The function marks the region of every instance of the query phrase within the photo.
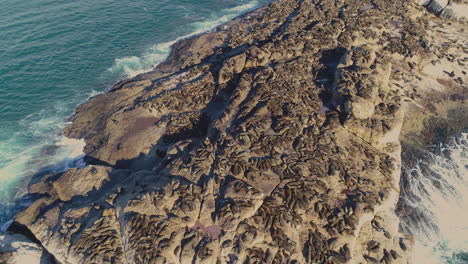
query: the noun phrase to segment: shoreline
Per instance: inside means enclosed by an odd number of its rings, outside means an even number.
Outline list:
[[[60,171],[65,171],[71,168],[67,165],[62,166],[59,164],[69,164],[68,160],[74,160],[85,154],[83,152],[78,155],[75,155],[78,150],[76,148],[80,148],[81,143],[77,144],[70,144],[76,147],[69,155],[58,154],[56,153],[43,157],[43,161],[33,161],[42,165],[38,166],[34,164],[31,165],[38,168],[35,171],[30,173],[22,173],[22,180],[18,180],[17,186],[15,193],[15,197],[12,203],[14,204],[18,202],[18,199],[27,194],[27,188],[33,177],[44,174],[43,170],[56,173]],[[128,82],[140,75],[146,74],[153,71],[157,68],[155,67],[131,77],[125,77],[119,76],[115,82],[107,85],[105,90],[98,92],[94,91],[85,98],[79,101],[72,111],[64,118],[63,123],[65,124],[62,129],[56,131],[57,133],[52,142],[48,142],[40,146],[36,146],[39,157],[43,155],[42,151],[46,153],[48,148],[55,148],[54,153],[66,144],[60,143],[64,140],[77,140],[63,135],[64,129],[70,122],[70,120],[74,115],[79,106],[85,104],[94,97],[111,92],[113,87],[117,86],[123,83]],[[206,28],[198,29],[193,32],[164,43],[156,44],[157,45],[170,43],[170,50],[172,53],[172,46],[179,42],[214,30],[224,24],[229,23],[233,20],[238,19],[249,13],[262,8],[261,6],[256,8],[250,7],[254,1],[251,1],[235,8],[242,8],[247,7],[247,11],[241,14],[236,16],[228,21],[208,29]],[[8,169],[9,166],[13,167],[18,165],[9,163],[4,169]],[[18,161],[18,163],[28,163],[28,167],[32,161]],[[46,162],[53,157],[54,162]],[[228,14],[221,17],[231,16],[234,14]],[[163,62],[164,62],[170,54],[169,52]],[[10,177],[14,177],[12,172]],[[109,70],[115,66],[115,65],[108,69]],[[64,157],[63,161],[60,157]],[[16,205],[12,205],[12,207],[16,207]],[[64,150],[63,151],[68,152],[68,150]],[[211,23],[211,20],[207,21]]]
[[[246,223],[253,226],[264,221],[260,213],[268,200],[284,196],[299,200],[289,210],[301,212],[308,206],[317,213],[317,223],[330,222],[322,226],[309,227],[301,223],[300,235],[293,233],[289,226],[293,220],[286,220],[285,232],[272,235],[263,234],[264,238],[278,244],[277,258],[283,249],[278,239],[286,238],[305,243],[303,254],[291,251],[289,256],[281,255],[282,259],[293,258],[312,261],[311,249],[318,251],[315,237],[338,236],[333,254],[329,251],[318,257],[342,260],[361,259],[369,261],[376,258],[373,253],[363,254],[370,245],[363,245],[367,239],[378,240],[383,249],[382,258],[392,257],[398,262],[408,258],[404,244],[406,240],[398,231],[399,219],[386,223],[382,220],[393,214],[398,198],[398,191],[394,190],[399,186],[400,174],[400,165],[399,131],[403,122],[402,111],[385,109],[367,113],[360,104],[377,106],[380,99],[386,105],[400,105],[400,99],[388,96],[378,99],[376,95],[364,99],[340,89],[340,81],[344,82],[349,74],[366,74],[370,71],[382,78],[370,80],[377,83],[378,90],[372,93],[399,94],[399,88],[393,84],[395,75],[391,68],[399,65],[398,59],[390,57],[391,64],[375,58],[382,55],[387,59],[385,52],[359,43],[345,42],[350,46],[346,52],[334,58],[339,68],[334,72],[328,68],[319,74],[326,75],[334,74],[335,81],[327,87],[313,87],[318,91],[328,93],[330,101],[323,101],[311,91],[309,102],[315,106],[317,111],[326,104],[331,104],[333,109],[327,112],[309,117],[301,116],[292,108],[276,109],[270,105],[268,111],[254,100],[264,100],[268,106],[268,101],[260,98],[253,99],[266,83],[254,80],[264,76],[274,80],[268,69],[284,64],[283,68],[275,68],[276,74],[287,78],[279,69],[287,72],[287,63],[292,57],[299,61],[304,51],[293,50],[282,54],[272,48],[266,49],[266,44],[256,46],[256,44],[269,41],[268,36],[259,41],[254,39],[264,35],[252,37],[246,28],[260,23],[250,21],[251,16],[257,19],[269,12],[284,20],[281,26],[272,25],[274,34],[281,35],[284,26],[293,23],[290,17],[305,5],[302,1],[294,8],[289,7],[287,17],[278,9],[282,3],[294,5],[295,1],[281,0],[244,14],[221,26],[222,30],[200,34],[176,42],[166,60],[150,71],[117,83],[104,94],[98,95],[77,107],[71,119],[72,124],[63,131],[67,136],[83,138],[87,141],[86,152],[89,161],[86,168],[69,171],[63,174],[46,176],[44,180],[30,186],[30,191],[49,196],[41,198],[15,218],[15,227],[33,232],[35,237],[50,254],[62,261],[73,263],[88,256],[80,251],[79,244],[73,254],[61,251],[59,242],[62,238],[44,233],[48,223],[33,221],[35,208],[53,208],[57,211],[66,210],[67,214],[80,214],[74,220],[86,225],[93,232],[101,232],[88,217],[101,219],[101,223],[110,222],[108,229],[115,230],[112,241],[120,241],[121,246],[113,256],[122,260],[131,256],[138,258],[133,242],[124,242],[127,231],[137,235],[147,229],[132,227],[135,223],[155,220],[162,212],[151,212],[147,200],[172,199],[167,191],[156,191],[161,198],[156,199],[150,190],[154,184],[151,180],[158,176],[165,188],[194,198],[193,207],[187,214],[188,208],[173,213],[175,220],[158,219],[158,224],[184,225],[189,234],[195,233],[200,242],[207,237],[225,237],[225,241],[236,239],[225,234],[225,229],[234,232],[250,232],[240,228]],[[347,167],[360,172],[365,176],[354,179],[352,175],[342,176],[328,172],[329,179],[314,175],[312,189],[324,199],[311,205],[297,205],[312,198],[302,198],[288,187],[291,181],[274,175],[278,169],[288,171],[290,161],[284,162],[286,153],[300,150],[296,137],[309,140],[309,135],[300,135],[298,126],[308,131],[307,121],[313,124],[321,133],[309,132],[320,140],[333,144],[345,154],[347,148],[359,148],[358,155],[357,162],[372,162],[367,153],[373,153],[380,161],[380,171],[372,171],[377,175],[366,179],[368,173],[355,165],[340,160],[334,161],[342,166],[341,170],[348,174]],[[228,141],[223,141],[224,136],[243,147],[253,145],[252,141],[273,135],[279,138],[284,136],[285,141],[294,136],[291,149],[280,144],[259,158],[249,151],[234,154],[230,159],[239,160],[229,169],[218,166],[223,153],[232,151]],[[93,205],[83,213],[76,211],[82,209],[66,209],[54,204],[54,199],[70,206],[89,206],[87,199],[78,202],[75,195],[96,198],[100,204],[98,209]],[[246,210],[230,213],[235,215],[233,220],[224,216],[227,204],[231,204],[224,196],[234,201],[232,205],[248,203]],[[243,122],[254,122],[254,128],[267,131],[261,136],[249,133],[245,127],[237,132],[235,128]],[[349,192],[359,194],[360,188],[378,197],[365,197],[364,201],[356,201],[342,194]],[[248,174],[248,165],[251,161],[262,176],[275,183],[277,187],[264,183],[265,179]],[[251,187],[236,187],[253,193],[251,197],[239,196],[229,182],[234,181]],[[383,132],[365,123],[369,117],[386,124],[391,128]],[[303,188],[309,188],[304,180],[314,170],[298,167],[294,173],[300,174]],[[271,128],[264,128],[250,119],[254,116],[271,119]],[[70,192],[60,185],[73,179],[87,186],[74,186]],[[341,186],[340,176],[349,185],[340,192],[320,184]],[[199,160],[195,165],[185,164],[186,155],[192,156]],[[51,221],[59,221],[54,217],[55,212],[50,211],[42,215]],[[265,247],[255,237],[247,242],[261,248]],[[377,188],[358,182],[364,180],[377,181]],[[289,94],[285,90],[283,95],[286,99],[299,91],[312,88],[303,87]],[[170,252],[165,251],[161,258],[177,260]],[[216,216],[213,220],[201,214],[202,210],[206,210]],[[179,98],[178,91],[184,89],[193,90]],[[237,40],[232,28],[239,34],[246,34],[243,39]],[[98,178],[91,183],[83,183],[92,175]],[[186,234],[178,234],[172,239],[181,240]],[[185,258],[184,254],[193,254],[181,250],[180,261]],[[359,185],[358,191],[352,189],[352,181]],[[300,78],[308,74],[295,69]],[[116,227],[126,220],[129,227]],[[210,112],[220,106],[224,108],[218,113]],[[250,47],[235,46],[243,41]],[[341,203],[350,203],[346,206],[331,208]],[[317,165],[313,165],[315,170],[327,170]],[[130,195],[120,189],[130,187]],[[187,96],[197,96],[193,102],[183,102],[192,99]],[[184,105],[182,114],[175,109]],[[227,182],[223,187],[217,177]],[[213,243],[214,250],[224,251]],[[186,188],[191,188],[193,194],[186,193]],[[290,113],[278,118],[282,111]],[[193,166],[188,173],[184,166]],[[292,119],[295,114],[300,116],[299,120]],[[322,162],[329,163],[328,159],[321,157]],[[197,192],[202,192],[202,198],[197,198]],[[270,59],[278,52],[278,59]],[[350,240],[362,242],[346,244]],[[250,98],[253,102],[250,107],[247,103]],[[320,188],[325,188],[326,192],[321,194]],[[70,229],[65,232],[82,232]],[[325,50],[327,43],[318,50]],[[144,218],[154,214],[156,218]],[[268,98],[277,98],[275,93]],[[351,143],[342,140],[347,137]],[[271,61],[264,62],[266,56]],[[309,63],[317,63],[312,58]],[[269,90],[261,90],[267,95]],[[140,194],[148,198],[138,198]],[[333,210],[340,212],[334,216]],[[345,218],[339,225],[341,216]],[[274,231],[279,227],[272,225]],[[394,257],[397,253],[402,259]],[[163,100],[169,94],[169,100]],[[166,236],[159,232],[157,236]],[[350,230],[347,235],[343,230]],[[83,238],[87,233],[80,233]],[[95,193],[102,188],[101,193]],[[366,129],[373,131],[369,134]],[[304,240],[305,236],[312,237]],[[290,35],[298,33],[293,31]]]
[[[169,62],[170,58],[174,51],[174,47],[183,46],[192,39],[195,39],[205,34],[214,33],[226,30],[229,24],[234,24],[241,23],[242,20],[249,19],[254,14],[262,11],[265,7],[274,2],[279,0],[272,0],[272,2],[267,3],[262,6],[254,7],[250,8],[244,12],[227,21],[212,27],[199,29],[195,31],[182,36],[170,41],[162,43],[156,44],[165,46],[169,45],[170,52],[167,54],[166,58],[161,61],[153,67],[135,75],[118,81],[111,85],[103,92],[96,95],[95,96],[99,95],[99,94],[113,92],[122,88],[126,84],[135,80],[142,78],[147,75],[158,74],[164,74],[164,70],[159,68],[164,68]],[[251,6],[248,2],[245,6]],[[85,101],[89,101],[92,97],[90,97]],[[78,105],[75,110],[80,106]],[[79,105],[86,103],[84,102]]]

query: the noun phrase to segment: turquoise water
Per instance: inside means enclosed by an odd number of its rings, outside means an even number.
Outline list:
[[[78,142],[65,139],[59,135],[67,117],[72,114],[76,106],[91,96],[104,91],[114,82],[149,69],[163,60],[170,50],[170,44],[178,38],[210,29],[270,0],[130,0],[82,0],[78,1],[68,0],[1,0],[0,5],[0,224],[10,220],[14,202],[26,180],[40,168],[56,163],[48,170],[57,170],[76,165],[82,146]]]
[[[17,197],[21,194],[25,182],[40,169],[61,171],[71,166],[80,166],[81,143],[63,138],[60,133],[76,106],[91,96],[103,92],[114,82],[147,70],[165,58],[173,41],[182,37],[207,30],[227,21],[244,12],[271,1],[267,0],[250,1],[246,0],[113,0],[35,0],[31,1],[17,0],[0,0],[0,226],[10,220],[18,205]],[[448,182],[447,190],[431,189],[430,195],[419,195],[418,207],[427,208],[429,215],[443,232],[438,234],[426,229],[421,231],[409,224],[415,234],[423,242],[417,252],[420,260],[413,263],[467,263],[468,235],[465,222],[468,205],[467,196],[468,189],[466,149],[460,145],[455,150],[453,160],[438,159],[431,167],[440,174],[445,175]],[[423,186],[430,190],[431,184],[422,173],[415,183],[414,195],[418,195],[416,187]],[[457,195],[447,195],[451,190],[456,187]]]

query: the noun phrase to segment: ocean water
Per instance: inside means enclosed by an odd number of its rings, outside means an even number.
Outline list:
[[[62,137],[60,133],[66,124],[66,118],[72,114],[76,106],[92,96],[105,91],[111,84],[150,69],[165,59],[170,51],[170,46],[178,39],[209,30],[271,0],[109,0],[36,0],[32,1],[16,0],[1,0],[0,5],[0,226],[9,221],[20,203],[16,198],[24,192],[25,181],[38,172],[57,171],[82,165],[80,158],[83,142]]]
[[[92,96],[103,92],[114,83],[150,69],[166,58],[173,43],[178,39],[209,30],[237,16],[273,0],[102,0],[98,1],[86,0],[0,0],[0,232],[9,222],[13,214],[25,201],[17,199],[23,194],[26,182],[35,174],[82,166],[82,152],[83,142],[64,138],[60,133],[76,106]],[[431,161],[425,161],[413,168],[406,168],[413,175],[410,192],[404,194],[409,204],[420,209],[422,218],[417,222],[403,222],[405,231],[412,234],[416,242],[413,263],[438,263],[455,264],[468,263],[468,177],[468,140],[466,133],[453,144],[445,147],[450,153],[444,156],[433,155]]]
[[[408,189],[403,191],[402,197],[408,205],[416,211],[418,217],[402,218],[402,228],[404,232],[411,235],[414,240],[414,247],[412,259],[412,263],[437,264],[468,264],[468,133],[463,133],[460,137],[454,138],[450,144],[441,147],[437,154],[427,152],[427,159],[419,161],[415,166],[404,168],[409,176]]]

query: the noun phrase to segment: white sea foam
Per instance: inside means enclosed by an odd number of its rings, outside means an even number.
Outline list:
[[[211,30],[220,25],[229,21],[243,13],[253,9],[259,5],[258,1],[250,1],[248,3],[231,8],[223,10],[220,15],[214,16],[210,19],[206,21],[194,22],[188,26],[193,29],[191,33],[188,34],[171,41],[157,44],[150,47],[145,53],[140,56],[129,56],[115,59],[114,65],[108,69],[108,71],[123,78],[129,78],[148,71],[152,69],[165,60],[170,53],[172,45],[178,41]]]
[[[3,158],[9,156],[10,160],[4,162],[0,170],[0,181],[2,185],[0,189],[0,202],[4,205],[12,203],[11,197],[16,191],[19,182],[24,181],[24,177],[31,176],[43,167],[50,171],[63,171],[70,167],[83,166],[82,156],[83,142],[62,137],[57,139],[55,135],[65,127],[64,117],[69,113],[70,102],[63,102],[56,102],[52,105],[46,107],[41,111],[29,115],[19,122],[21,128],[8,140],[0,143]],[[108,70],[112,73],[118,75],[122,78],[131,77],[147,71],[153,68],[167,58],[173,44],[182,39],[208,31],[221,24],[226,22],[243,13],[258,6],[257,0],[232,8],[223,10],[219,16],[214,16],[209,20],[190,24],[191,33],[168,42],[159,43],[148,48],[146,52],[140,56],[131,56],[116,59],[114,65]],[[13,146],[18,146],[17,142],[12,142],[16,138],[34,138],[38,142],[28,147],[22,147],[19,152]],[[88,99],[102,92],[92,91],[87,98]],[[50,149],[50,153],[45,149]]]
[[[58,172],[63,172],[70,168],[81,167],[85,165],[83,151],[84,141],[71,139],[61,136],[57,141],[46,144],[42,142],[25,149],[21,152],[14,155],[13,161],[8,163],[0,169],[0,232],[5,231],[11,223],[11,218],[19,208],[26,206],[30,202],[21,198],[26,192],[26,186],[31,178],[35,175]],[[47,153],[46,148],[52,148],[54,153]]]
[[[468,251],[468,134],[464,133],[456,142],[442,149],[442,153],[449,153],[444,155],[431,155],[431,159],[427,163],[423,161],[414,168],[407,168],[411,190],[403,194],[407,203],[422,214],[416,219],[403,221],[403,229],[414,235],[416,239],[412,263],[442,264],[440,263],[455,264],[467,263],[465,257],[458,254]]]
[[[258,1],[251,1],[251,2],[235,7],[228,9],[227,8],[227,12],[239,12],[241,13],[246,11],[249,10],[253,9],[259,5]]]
[[[80,160],[83,155],[83,149],[85,144],[83,140],[70,139],[62,136],[55,142],[49,142],[49,144],[37,144],[25,149],[14,156],[14,160],[10,162],[0,169],[0,182],[2,182],[2,188],[12,183],[20,180],[25,176],[31,176],[40,169],[51,164],[57,164],[65,161],[69,164],[73,159],[73,163],[81,164]],[[53,155],[42,154],[40,153],[48,146],[55,149]],[[58,171],[60,166],[55,166],[57,167],[51,171]],[[73,165],[68,165],[69,167]]]
[[[89,93],[88,93],[87,97],[85,101],[86,101],[93,97],[103,93],[103,91],[99,91],[93,90]]]
[[[55,144],[60,147],[61,147],[62,157],[65,157],[69,159],[77,159],[82,157],[84,153],[83,154],[83,150],[86,144],[84,140],[82,139],[73,139],[63,136],[62,136],[58,142]]]
[[[170,47],[176,42],[174,41],[158,44],[151,47],[142,55],[140,57],[136,56],[132,56],[120,58],[115,59],[115,63],[109,70],[111,73],[116,74],[122,77],[127,78],[132,77],[145,72],[153,68],[158,64],[165,60],[170,52]]]
[[[14,198],[23,193],[18,191],[18,187],[30,177],[34,175],[43,168],[47,168],[50,172],[59,171],[67,167],[80,166],[80,162],[83,151],[84,143],[80,140],[67,139],[63,136],[56,137],[65,126],[64,118],[70,107],[66,102],[56,102],[42,110],[29,115],[19,121],[19,129],[8,140],[1,142],[0,156],[9,158],[0,167],[0,221],[4,214],[4,210],[9,210],[8,207],[14,205]],[[34,140],[32,144],[25,143]],[[18,139],[24,140],[24,142],[18,141]]]
[[[60,172],[72,167],[79,167],[84,165],[83,156],[83,141],[66,138],[61,136],[57,139],[57,134],[68,124],[63,120],[70,112],[70,101],[56,102],[49,106],[45,106],[43,110],[32,114],[20,121],[20,129],[8,140],[0,143],[1,156],[11,158],[0,165],[0,209],[8,211],[10,206],[15,206],[12,197],[17,191],[19,183],[38,172],[41,168],[49,172]],[[114,64],[108,71],[122,78],[128,78],[150,70],[167,58],[173,44],[182,39],[208,31],[260,5],[257,1],[251,1],[233,8],[223,10],[220,15],[214,16],[207,20],[190,24],[191,32],[172,41],[157,44],[150,47],[140,56],[131,56],[116,59]],[[18,152],[19,143],[13,141],[18,138],[33,138],[35,143],[27,147],[22,146]],[[93,97],[102,92],[92,91],[86,99]],[[79,99],[75,98],[70,100],[78,103]],[[0,217],[3,217],[1,212]]]

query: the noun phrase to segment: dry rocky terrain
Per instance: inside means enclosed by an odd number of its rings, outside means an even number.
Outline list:
[[[36,262],[79,263],[398,263],[410,263],[411,237],[399,232],[399,218],[395,213],[400,188],[401,140],[412,146],[422,136],[425,120],[434,116],[447,120],[450,110],[463,108],[466,95],[467,35],[465,18],[442,20],[415,1],[391,0],[279,0],[224,25],[211,32],[176,43],[169,58],[152,71],[116,84],[106,94],[98,95],[79,107],[65,131],[67,137],[85,139],[86,166],[32,180],[28,191],[38,199],[17,215],[10,229],[21,242],[2,242],[0,260],[13,262],[18,252],[4,245],[16,244],[16,249],[31,248],[31,256]]]

